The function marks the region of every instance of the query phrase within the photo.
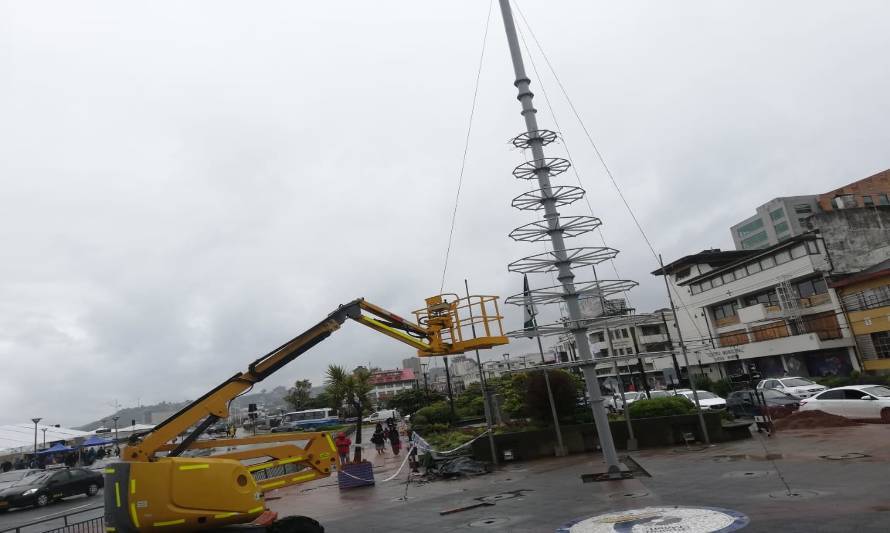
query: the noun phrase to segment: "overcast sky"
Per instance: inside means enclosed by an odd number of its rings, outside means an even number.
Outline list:
[[[193,399],[350,299],[361,296],[405,316],[439,288],[488,1],[298,2],[82,2],[0,2],[0,234],[4,252],[0,264],[0,423],[22,422],[39,415],[47,422],[75,426],[111,412],[111,406]],[[889,5],[884,1],[830,2],[632,2],[525,0],[520,5],[656,248],[669,260],[709,247],[732,248],[729,227],[772,197],[823,192],[890,167],[890,116]],[[506,296],[521,291],[521,275],[506,272],[506,263],[547,247],[509,241],[506,233],[536,216],[510,208],[511,198],[534,187],[509,174],[523,156],[506,141],[523,130],[499,12],[495,3],[445,290],[460,291],[466,277],[473,292]],[[614,263],[622,277],[640,281],[630,303],[644,312],[666,305],[660,279],[648,274],[656,265],[549,74],[538,80],[530,66],[541,127],[556,128],[540,88],[543,82],[607,242],[623,251]],[[262,385],[269,388],[305,377],[320,385],[327,364],[397,366],[412,350],[357,324],[350,324]],[[586,203],[560,208],[563,215],[588,214]],[[521,343],[488,354],[529,352],[533,346]],[[522,326],[518,308],[506,315],[510,330]],[[601,243],[598,234],[570,241],[575,246]],[[530,278],[535,287],[554,284],[549,275]],[[554,183],[576,185],[574,173],[565,173]],[[615,277],[611,266],[603,266],[600,277]]]

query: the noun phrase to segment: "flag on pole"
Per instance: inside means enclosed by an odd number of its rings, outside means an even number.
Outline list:
[[[524,304],[523,308],[524,312],[524,328],[528,338],[532,338],[536,335],[535,328],[535,321],[536,311],[529,286],[527,277],[524,273],[524,286],[523,290],[524,300]]]

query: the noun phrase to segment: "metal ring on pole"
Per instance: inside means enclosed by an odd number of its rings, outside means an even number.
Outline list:
[[[570,204],[582,198],[585,193],[584,189],[576,186],[552,186],[549,196],[541,189],[530,191],[522,194],[514,198],[511,203],[512,207],[522,210],[538,211],[544,208],[544,201],[550,199],[555,201],[554,206],[557,207]]]
[[[597,281],[575,282],[575,292],[570,294],[582,297],[606,297],[627,291],[637,286],[637,282],[629,280],[601,280]],[[543,305],[563,302],[566,295],[562,285],[557,285],[533,290],[528,293],[533,303],[537,305]],[[526,293],[520,293],[505,298],[505,303],[515,305],[524,305],[526,301]]]
[[[578,247],[564,250],[565,259],[560,259],[554,250],[526,257],[513,262],[508,265],[508,271],[523,273],[540,273],[557,271],[559,265],[568,262],[575,266],[592,266],[613,258],[618,254],[618,250],[605,247]]]
[[[560,232],[567,238],[578,236],[588,232],[592,231],[601,225],[601,221],[598,218],[589,216],[572,216],[556,218],[557,228],[550,228],[547,220],[536,221],[519,227],[513,230],[508,236],[517,241],[536,242],[545,240],[549,240],[551,232]]]
[[[516,178],[530,180],[537,179],[537,172],[544,170],[551,176],[555,176],[564,173],[572,165],[567,159],[561,158],[544,158],[535,160],[527,161],[514,168],[513,174]]]
[[[558,135],[555,131],[543,129],[525,132],[511,139],[511,143],[518,148],[530,148],[534,142],[539,142],[542,147],[550,144],[558,139]]]

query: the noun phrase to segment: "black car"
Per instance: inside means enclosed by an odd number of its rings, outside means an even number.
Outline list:
[[[12,470],[0,474],[0,491],[10,486],[14,483],[21,481],[25,477],[39,474],[44,472],[42,470],[34,469],[20,469],[16,470]]]
[[[777,390],[769,389],[762,390],[743,390],[730,393],[726,400],[727,408],[732,414],[738,417],[753,417],[761,414],[762,403],[765,401],[767,409],[773,419],[781,418],[790,414],[798,409],[800,404],[800,399]],[[763,400],[760,399],[761,393]]]
[[[26,476],[0,491],[0,510],[34,505],[42,507],[55,500],[71,496],[83,494],[90,496],[96,495],[104,483],[102,474],[82,468],[64,468],[47,470],[37,474]]]

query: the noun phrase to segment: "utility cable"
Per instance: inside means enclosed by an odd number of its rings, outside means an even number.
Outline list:
[[[458,181],[445,256],[439,293],[443,292],[453,238],[461,191],[465,170],[475,111],[478,97],[478,93],[487,40],[490,24],[493,0],[490,0],[482,42],[482,47],[480,55],[468,124]]]

